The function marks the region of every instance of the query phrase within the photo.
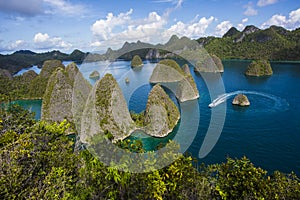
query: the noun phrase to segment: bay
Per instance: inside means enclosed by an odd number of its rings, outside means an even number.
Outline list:
[[[283,63],[285,62],[272,63],[274,74],[269,77],[246,77],[244,73],[250,61],[230,60],[223,61],[225,70],[220,79],[214,81],[224,83],[225,90],[219,100],[220,105],[226,105],[225,122],[220,136],[214,148],[203,158],[199,158],[199,152],[211,121],[212,110],[219,107],[209,108],[208,106],[214,99],[210,99],[210,92],[202,76],[194,73],[190,65],[191,72],[200,93],[200,97],[197,102],[199,110],[199,121],[195,120],[195,116],[192,116],[193,108],[190,108],[191,115],[188,119],[190,122],[189,126],[194,126],[197,130],[195,135],[188,146],[187,151],[201,162],[208,164],[224,162],[227,156],[240,158],[245,155],[257,166],[261,167],[269,171],[279,170],[288,173],[293,171],[300,175],[300,89],[300,63]],[[94,85],[94,81],[89,79],[89,75],[93,70],[98,70],[102,76],[106,73],[110,73],[114,75],[118,82],[123,92],[129,106],[129,109],[138,112],[145,110],[148,94],[153,86],[148,81],[155,64],[149,61],[144,61],[144,67],[138,70],[132,70],[130,66],[130,62],[123,61],[111,62],[85,63],[78,66],[83,75]],[[170,139],[176,140],[179,131],[190,131],[190,127],[186,127],[182,130],[183,125],[179,123],[171,134],[165,138],[154,138],[138,132],[135,133],[129,138],[134,139],[141,138],[144,143],[145,148],[149,150],[165,144]],[[240,92],[245,93],[248,97],[251,103],[250,107],[244,108],[231,105],[231,102],[235,94]],[[29,101],[26,105],[37,113],[40,113],[40,107],[36,109]],[[166,91],[172,97],[173,101],[179,105],[171,90]],[[127,77],[130,81],[129,84],[124,82]]]

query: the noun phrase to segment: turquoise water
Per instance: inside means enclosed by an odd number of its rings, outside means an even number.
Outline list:
[[[11,103],[15,104],[19,104],[20,105],[31,112],[34,112],[35,114],[35,116],[34,116],[36,120],[39,120],[41,117],[41,112],[42,100],[18,100]]]
[[[272,63],[272,67],[274,72],[273,76],[261,78],[251,77],[247,77],[243,74],[250,61],[224,61],[225,72],[223,73],[221,78],[210,77],[211,85],[217,85],[223,81],[225,90],[217,100],[214,96],[212,100],[206,84],[202,76],[191,71],[197,85],[201,97],[196,101],[183,104],[179,104],[171,91],[166,91],[181,109],[182,119],[173,132],[167,138],[153,138],[139,132],[134,133],[130,139],[141,138],[146,149],[154,149],[158,146],[165,143],[170,139],[178,141],[186,148],[189,153],[198,158],[200,162],[211,163],[217,163],[225,161],[227,156],[234,157],[241,157],[245,155],[257,166],[261,167],[269,171],[278,170],[285,172],[289,172],[293,171],[300,175],[300,88],[300,63]],[[93,70],[98,70],[102,76],[106,73],[112,73],[118,81],[120,86],[129,105],[129,109],[139,113],[145,109],[148,94],[152,87],[148,82],[150,76],[155,64],[145,60],[143,68],[135,71],[130,68],[130,62],[119,61],[114,63],[102,62],[83,64],[79,66],[85,78],[89,79],[88,76]],[[214,147],[204,158],[199,158],[199,152],[210,124],[215,122],[211,120],[212,113],[226,106],[226,107],[224,127],[221,134]],[[236,106],[232,106],[231,102],[235,94],[241,91],[247,95],[251,103],[250,107],[242,108]],[[213,108],[207,106],[214,100],[218,101],[219,105]],[[32,105],[30,108],[40,114],[40,108],[36,103],[37,109]],[[124,82],[127,76],[130,81],[129,85]],[[195,135],[187,135],[193,132],[196,129]],[[93,80],[89,81],[93,84]]]

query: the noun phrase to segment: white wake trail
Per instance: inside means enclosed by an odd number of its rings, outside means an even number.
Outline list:
[[[276,96],[269,94],[260,92],[252,91],[248,91],[240,90],[238,91],[231,92],[229,93],[225,93],[221,95],[220,95],[208,105],[210,108],[215,107],[219,105],[224,102],[232,96],[242,93],[243,94],[249,94],[262,96],[270,99],[274,101],[275,101],[275,105],[276,107],[281,105],[281,103],[284,100]]]

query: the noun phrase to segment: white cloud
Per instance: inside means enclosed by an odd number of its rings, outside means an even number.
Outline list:
[[[51,37],[46,33],[37,33],[36,35],[35,33],[34,40],[33,38],[34,43],[38,49],[56,49],[54,48],[63,49],[68,49],[72,47],[73,46],[69,43],[62,40],[62,38],[58,37]]]
[[[8,45],[7,49],[10,50],[14,51],[17,50],[24,49],[27,45],[27,43],[23,40],[16,40],[16,41]]]
[[[242,18],[242,23],[244,23],[248,22],[248,18],[244,18],[243,20]]]
[[[41,33],[37,33],[34,37],[34,42],[37,43],[41,43],[45,42],[49,39],[49,35],[47,33],[43,34]]]
[[[260,0],[257,2],[257,6],[261,7],[273,4],[277,3],[278,0]]]
[[[224,21],[222,22],[216,26],[215,33],[217,36],[222,36],[233,26],[230,21]]]
[[[11,43],[4,45],[6,44],[2,44],[3,40],[0,40],[0,51],[6,52],[10,52],[24,49],[28,49],[29,46],[27,42],[23,40],[17,40],[13,42],[9,42]]]
[[[188,23],[184,23],[181,21],[180,21],[173,25],[167,30],[166,30],[164,34],[169,37],[175,34],[179,36],[186,36],[192,38],[197,38],[204,35],[209,25],[213,22],[215,18],[212,15],[210,18],[202,17],[199,21],[195,22]]]
[[[107,40],[111,37],[113,33],[113,29],[118,26],[121,26],[129,23],[131,18],[130,16],[133,12],[133,9],[130,9],[129,11],[125,13],[121,13],[117,16],[114,16],[113,13],[108,13],[106,17],[106,19],[102,19],[98,20],[92,25],[91,30],[93,34],[94,35],[98,37],[98,39],[103,40]]]
[[[135,42],[139,40],[146,42],[156,42],[161,39],[162,31],[167,22],[166,19],[161,16],[155,12],[150,12],[146,18],[138,20],[131,20],[132,8],[127,13],[121,13],[115,16],[110,12],[106,17],[106,19],[102,19],[98,20],[91,26],[91,30],[94,36],[94,42],[90,45],[94,47],[104,46],[108,46],[114,48],[118,48],[126,41],[131,42]]]
[[[283,15],[277,14],[272,16],[269,20],[262,24],[262,28],[264,28],[268,27],[272,25],[275,25],[284,27],[288,29],[294,29],[300,26],[300,8],[296,10],[290,12],[288,17],[287,17]]]
[[[165,13],[162,15],[160,15],[156,12],[150,12],[146,18],[142,19],[131,19],[131,16],[134,10],[130,9],[129,11],[115,15],[112,13],[108,13],[106,17],[98,20],[92,24],[91,29],[93,36],[93,41],[90,45],[91,47],[104,48],[110,47],[114,49],[119,48],[123,45],[125,41],[130,42],[135,42],[138,40],[145,42],[154,43],[163,43],[167,41],[174,34],[181,36],[186,36],[192,38],[197,38],[204,35],[208,27],[215,19],[212,15],[210,18],[202,17],[201,19],[197,16],[191,21],[187,23],[181,21],[173,22],[172,20],[173,25],[167,27],[168,22],[168,18]]]
[[[249,16],[253,16],[258,14],[258,11],[254,9],[253,4],[254,3],[250,2],[248,4],[243,7],[246,8],[245,13],[244,11],[244,15]]]
[[[296,27],[300,25],[300,7],[299,9],[292,11],[289,13],[289,19],[288,23],[293,26],[297,26]]]
[[[71,15],[78,15],[83,13],[84,11],[85,13],[85,8],[83,5],[79,4],[70,3],[69,1],[61,0],[43,0],[43,2],[47,4],[50,8],[50,10],[48,10],[44,11],[48,14],[54,14],[58,12],[60,12],[64,14]]]
[[[245,28],[245,23],[249,22],[248,21],[248,18],[246,18],[242,19],[242,22],[237,25],[237,29],[241,31],[242,30]]]

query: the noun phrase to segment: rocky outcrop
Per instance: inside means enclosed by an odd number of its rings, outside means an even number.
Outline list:
[[[135,126],[133,120],[132,120],[128,109],[127,104],[120,88],[117,82],[111,74],[107,74],[97,83],[96,90],[95,103],[95,107],[99,120],[101,130],[98,131],[106,134],[110,133],[113,137],[113,141],[122,140],[129,136],[134,129],[135,131]]]
[[[168,135],[173,129],[176,125],[178,121],[180,118],[180,114],[177,107],[161,87],[158,83],[152,89],[149,95],[146,108],[145,117],[145,130],[147,134],[156,137],[164,137]]]
[[[164,137],[173,130],[180,118],[180,114],[176,106],[158,83],[154,86],[149,95],[145,112],[141,113],[142,117],[139,125],[135,124],[131,117],[124,97],[118,84],[111,74],[106,74],[103,78],[98,81],[89,96],[87,101],[86,108],[83,113],[82,129],[83,131],[79,139],[84,143],[89,142],[95,137],[105,135],[114,142],[125,139],[136,130],[142,130],[149,135],[156,137]]]
[[[250,76],[258,76],[256,77],[265,76],[271,76],[273,73],[273,71],[270,64],[271,63],[266,60],[258,60],[260,61],[255,61],[251,62],[247,69],[245,73],[245,75]]]
[[[65,119],[67,119],[71,121],[73,116],[71,111],[72,107],[72,96],[73,88],[70,80],[67,73],[66,73],[65,69],[61,68],[59,68],[55,71],[54,71],[49,80],[48,83],[45,93],[43,97],[42,108],[41,118],[42,120],[51,121],[61,121]]]
[[[92,72],[89,76],[90,79],[93,79],[98,80],[100,77],[100,73],[99,72],[95,70],[95,71]]]
[[[237,94],[239,95],[236,95],[232,102],[233,105],[244,106],[249,106],[250,104],[250,103],[246,95],[242,94]]]
[[[180,102],[184,102],[190,100],[196,99],[199,98],[199,92],[196,85],[194,80],[190,72],[189,66],[186,63],[182,68],[185,74],[185,76],[182,80],[178,82],[178,84],[176,92],[176,96],[179,100]]]
[[[236,29],[235,27],[231,27],[223,36],[223,38],[228,37],[232,37],[237,35],[241,33],[241,32]]]
[[[176,82],[181,81],[184,77],[185,75],[183,71],[177,63],[173,60],[169,59],[164,59],[166,60],[161,60],[155,67],[150,78],[150,83],[154,83],[171,82]]]
[[[255,32],[259,31],[260,29],[253,25],[250,25],[246,26],[242,32],[247,35]]]
[[[132,60],[131,63],[131,67],[136,68],[134,67],[139,67],[143,66],[143,63],[141,58],[139,57],[141,56],[135,55]]]
[[[182,67],[183,70],[186,75],[191,75],[190,70],[188,64],[184,64]]]
[[[193,78],[190,73],[188,66],[184,66],[184,71],[174,60],[166,59],[159,62],[154,69],[150,78],[150,83],[177,83],[176,92],[176,96],[179,101],[182,102],[199,98],[199,93]]]
[[[154,49],[150,49],[147,54],[145,58],[148,60],[155,59],[157,59],[161,57],[159,51],[160,50]]]
[[[82,112],[85,101],[91,88],[88,82],[84,79],[82,75],[79,71],[75,63],[71,63],[65,69],[60,67],[55,70],[50,77],[47,85],[45,93],[43,97],[42,108],[41,116],[42,120],[51,121],[61,121],[65,119],[74,122],[79,120],[77,115],[80,115],[80,112]],[[74,115],[76,119],[75,121],[74,120]]]
[[[195,72],[211,72],[213,73],[224,72],[224,67],[220,58],[219,58],[215,55],[208,55],[204,57],[204,59],[197,61],[197,62],[194,69]]]
[[[54,71],[58,68],[62,68],[64,69],[65,67],[60,60],[46,60],[43,64],[40,74],[40,77],[45,77],[49,78]]]

